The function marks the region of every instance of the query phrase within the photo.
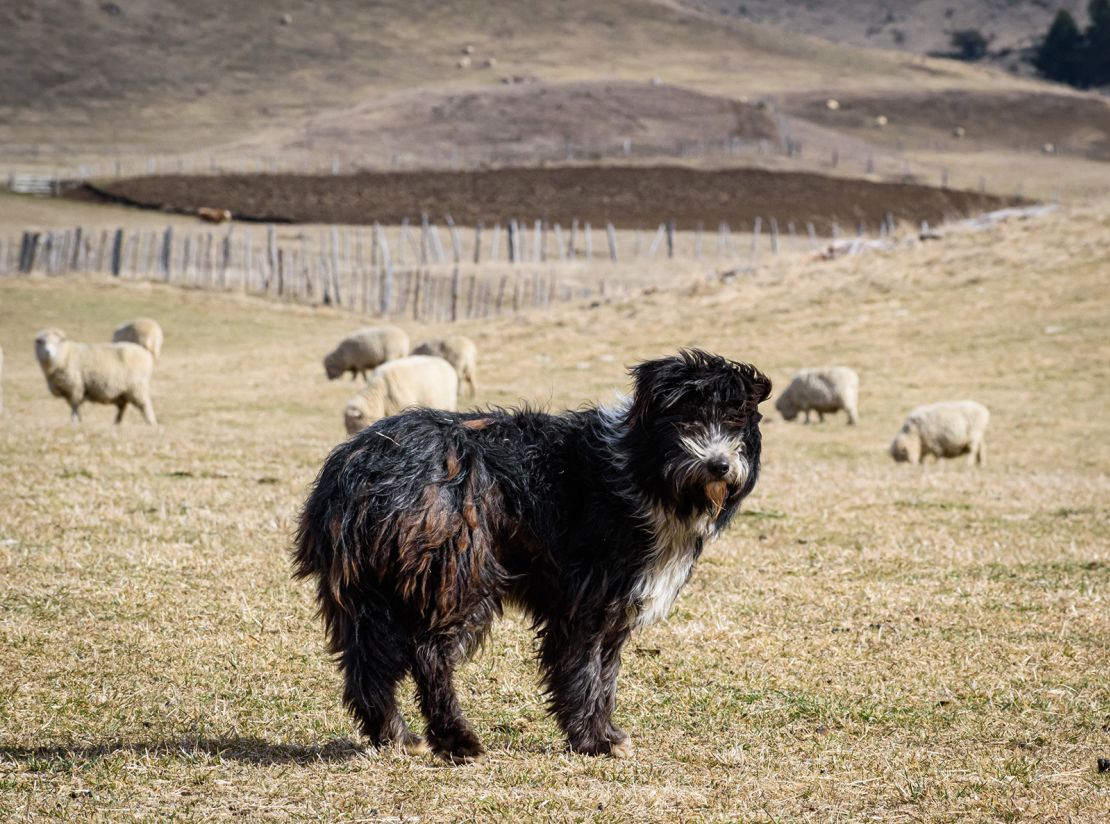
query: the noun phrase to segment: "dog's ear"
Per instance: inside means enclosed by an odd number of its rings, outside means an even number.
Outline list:
[[[770,395],[773,387],[770,379],[758,369],[749,364],[741,364],[741,373],[748,393],[756,406],[766,400]]]
[[[659,369],[660,361],[645,361],[629,369],[629,373],[633,380],[633,393],[625,419],[626,425],[633,426],[641,424],[648,413],[654,396],[659,375]]]

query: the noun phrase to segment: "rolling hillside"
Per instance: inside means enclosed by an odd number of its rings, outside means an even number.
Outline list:
[[[292,1],[260,11],[258,6],[202,0],[185,4],[169,0],[44,2],[0,5],[0,29],[10,33],[0,57],[0,145],[9,158],[183,151],[249,139],[253,148],[281,148],[312,136],[324,113],[348,113],[388,99],[387,94],[433,95],[438,102],[458,92],[490,93],[508,83],[654,82],[738,100],[812,88],[1021,89],[1023,81],[960,63],[837,45],[701,10],[653,0],[504,4],[491,1],[440,3],[390,0],[370,6],[350,0]],[[553,106],[542,125],[579,119],[580,111],[562,113]],[[391,122],[405,122],[412,114],[402,99]],[[485,139],[495,139],[504,119],[492,118]]]
[[[767,24],[786,31],[810,35],[845,44],[926,54],[943,54],[951,51],[950,33],[960,30],[978,30],[990,41],[985,62],[1028,75],[1032,70],[1025,57],[1044,35],[1058,9],[1067,9],[1079,22],[1086,19],[1087,0],[1036,0],[1032,2],[1014,2],[1010,0],[977,0],[973,2],[956,3],[949,0],[814,0],[803,3],[774,0],[683,0],[686,6],[718,13],[728,18]]]

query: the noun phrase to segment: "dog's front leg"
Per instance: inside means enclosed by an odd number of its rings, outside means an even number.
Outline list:
[[[586,632],[548,627],[544,634],[541,646],[541,662],[552,710],[565,734],[572,751],[593,755],[611,754],[616,757],[628,757],[632,751],[629,736],[612,724],[617,674],[619,670],[621,649],[628,635],[627,631],[612,633]]]

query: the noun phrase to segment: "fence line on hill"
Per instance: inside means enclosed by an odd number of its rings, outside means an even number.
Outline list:
[[[774,255],[786,251],[815,251],[820,244],[814,223],[780,222],[756,218],[748,248],[729,224],[721,221],[713,232],[699,223],[693,231],[678,232],[674,219],[660,224],[650,236],[639,230],[616,230],[611,222],[596,234],[590,223],[573,220],[569,227],[539,221],[460,227],[448,217],[444,229],[424,217],[417,225],[301,227],[231,223],[227,229],[196,230],[177,225],[158,230],[134,228],[25,231],[17,237],[0,237],[0,275],[44,275],[50,277],[82,272],[108,273],[121,279],[160,282],[185,287],[244,292],[283,300],[334,305],[365,314],[449,321],[548,305],[554,302],[614,294],[627,288],[659,285],[659,275],[645,275],[621,264],[661,261],[755,261],[763,249]],[[893,230],[893,217],[888,214],[878,229],[881,237]],[[864,235],[865,227],[859,223],[855,234]],[[842,234],[833,222],[833,238]]]

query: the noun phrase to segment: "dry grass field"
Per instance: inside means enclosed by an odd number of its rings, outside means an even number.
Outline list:
[[[1103,204],[900,251],[814,264],[784,257],[725,285],[692,271],[673,291],[462,326],[480,346],[481,404],[529,401],[557,409],[610,398],[625,387],[624,365],[691,344],[758,363],[782,386],[798,366],[837,361],[861,373],[861,424],[787,425],[767,410],[763,479],[731,531],[709,548],[668,621],[637,636],[626,650],[617,717],[636,741],[637,757],[622,761],[568,755],[538,693],[526,622],[510,614],[461,677],[462,700],[491,754],[479,765],[451,769],[429,758],[365,752],[352,733],[307,587],[289,580],[290,526],[320,463],[342,436],[340,410],[353,385],[325,382],[320,357],[335,339],[362,320],[323,310],[98,279],[0,280],[0,342],[6,354],[0,460],[0,820],[313,820],[1098,821],[1110,818],[1110,775],[1096,772],[1096,759],[1110,756],[1110,426],[1105,418],[1110,372],[1110,210]],[[79,340],[107,339],[116,323],[142,312],[161,319],[167,338],[153,388],[160,426],[148,429],[134,412],[114,429],[109,408],[87,408],[83,425],[72,427],[64,403],[48,395],[31,350],[36,329],[59,325]],[[968,396],[992,408],[988,465],[896,466],[884,452],[906,411],[921,402]],[[411,327],[413,338],[444,329]]]

